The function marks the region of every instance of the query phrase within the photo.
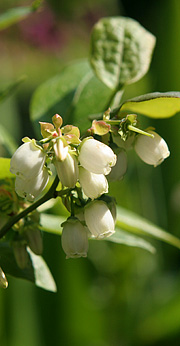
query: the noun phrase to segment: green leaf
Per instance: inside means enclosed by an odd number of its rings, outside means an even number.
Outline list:
[[[61,236],[62,230],[61,224],[67,219],[64,217],[51,214],[49,214],[41,213],[41,217],[40,222],[42,230],[47,232],[50,233],[56,234]]]
[[[95,77],[87,61],[83,59],[83,61],[73,63],[64,68],[60,74],[46,82],[37,89],[32,98],[30,109],[31,119],[34,121],[40,121],[49,122],[54,114],[58,113],[62,116],[64,124],[69,123],[79,127],[82,131],[92,124],[88,119],[88,115],[97,111],[98,112],[103,111],[112,92],[109,88],[108,88]]]
[[[105,239],[105,240],[120,244],[124,244],[124,245],[136,247],[141,248],[148,251],[152,253],[155,253],[155,248],[147,241],[137,236],[134,236],[122,230],[123,229],[116,228],[116,233]],[[49,214],[41,213],[41,224],[42,230],[47,232],[50,233],[61,235],[62,231],[62,229],[61,225],[66,219],[65,217]]]
[[[20,278],[25,279],[34,283],[39,287],[54,292],[56,292],[56,285],[52,276],[45,262],[41,256],[37,256],[34,254],[28,249],[29,257],[29,262],[27,268],[23,269],[21,269],[17,266],[13,252],[12,248],[6,243],[4,243],[4,242],[0,244],[0,261],[2,268],[6,275],[7,274]]]
[[[119,110],[120,111],[116,110],[118,113],[120,117],[124,112],[127,113],[137,113],[142,114],[151,118],[167,118],[172,116],[179,112],[180,112],[180,92],[166,92],[164,93],[156,92],[154,93],[150,93],[133,98],[126,101],[120,106]]]
[[[13,155],[18,146],[17,145],[15,141],[5,128],[0,124],[0,144],[4,146],[11,156]]]
[[[57,290],[56,284],[48,267],[46,263],[42,257],[40,256],[35,255],[29,248],[28,251],[31,259],[34,275],[34,282],[36,285],[37,286],[49,291],[54,292],[58,291]]]
[[[101,18],[98,23],[94,26],[91,37],[90,54],[90,62],[98,78],[110,88],[116,90],[120,89],[124,85],[134,83],[145,75],[149,68],[151,57],[155,44],[155,37],[141,26],[138,22],[130,18],[117,17]]]
[[[10,159],[8,158],[0,158],[0,179],[9,178],[13,178],[16,176],[14,175],[10,172]]]
[[[20,77],[17,80],[6,87],[2,90],[0,90],[0,102],[4,101],[4,99],[5,99],[11,95],[17,88],[20,84],[26,80],[26,76],[24,75]]]
[[[11,9],[0,15],[0,30],[3,30],[16,23],[22,20],[32,13],[38,9],[41,3],[41,1],[37,0],[36,2],[35,0],[31,6],[23,7],[19,7]]]
[[[173,235],[165,231],[144,218],[134,213],[123,208],[118,206],[117,209],[117,227],[121,227],[120,228],[131,233],[139,234],[152,237],[158,239],[174,246],[180,249],[180,239],[177,238]]]
[[[141,248],[148,251],[152,253],[155,253],[156,249],[147,241],[140,237],[131,235],[126,232],[122,230],[117,228],[115,233],[109,237],[105,239],[105,240],[120,244],[123,244],[129,246]]]

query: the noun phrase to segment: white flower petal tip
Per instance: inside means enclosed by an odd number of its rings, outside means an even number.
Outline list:
[[[85,195],[93,200],[93,199],[97,198],[103,194],[106,193],[108,193],[108,183],[106,177],[102,174],[97,174],[90,172],[84,168],[80,166],[79,171],[79,180],[82,187],[83,191]]]
[[[111,169],[116,163],[116,156],[110,147],[109,147],[103,143],[92,138],[86,138],[81,144],[79,156],[79,160],[82,167],[93,173],[98,174],[102,174],[106,175],[110,173]]]
[[[103,239],[110,236],[115,232],[114,228],[115,228],[114,220],[110,210],[105,202],[97,200],[90,203],[86,206],[84,211],[85,219],[86,224],[93,238],[99,239]]]

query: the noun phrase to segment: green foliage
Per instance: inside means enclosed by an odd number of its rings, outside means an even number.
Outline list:
[[[39,87],[35,92],[32,98],[30,109],[30,113],[32,121],[49,121],[54,114],[58,113],[63,116],[64,123],[67,124],[68,122],[80,127],[81,130],[84,130],[90,126],[90,122],[88,119],[89,114],[104,110],[106,106],[107,102],[111,95],[111,90],[105,86],[94,76],[87,61],[83,60],[70,64],[64,68],[60,74],[49,80]]]
[[[7,274],[28,280],[36,284],[36,286],[40,287],[47,290],[54,292],[56,291],[56,285],[52,276],[45,262],[41,256],[37,256],[28,249],[29,257],[28,265],[25,269],[21,269],[17,266],[12,249],[12,247],[10,247],[8,243],[3,242],[1,243],[0,244],[0,253],[1,265],[3,269],[6,273]]]
[[[12,156],[15,151],[17,148],[17,143],[16,145],[15,141],[6,129],[0,124],[0,144],[4,146],[7,151],[8,151],[11,156]],[[0,172],[0,176],[2,174],[4,174],[2,169]],[[1,158],[0,158],[1,161],[3,159]]]
[[[0,90],[0,102],[2,102],[3,101],[13,93],[14,93],[21,83],[26,79],[26,76],[21,76],[21,77],[17,79],[17,80],[6,87],[4,89]]]
[[[0,179],[9,178],[14,178],[14,176],[10,171],[10,159],[6,158],[0,158]]]
[[[125,113],[131,113],[129,112],[135,113],[142,114],[151,118],[161,119],[162,118],[167,118],[172,116],[179,112],[180,112],[180,92],[167,92],[163,93],[155,92],[156,93],[151,93],[143,95],[126,101],[119,107],[119,112],[117,109],[116,111],[119,115],[120,116]]]
[[[128,211],[128,210],[118,206],[117,209],[117,226],[125,230],[126,231],[137,234],[149,236],[160,240],[170,244],[180,249],[180,239],[177,238],[171,234],[165,231],[159,227],[153,224],[149,221],[138,215],[133,212]]]
[[[8,11],[0,15],[0,30],[3,30],[16,23],[24,19],[38,9],[41,4],[41,0],[37,0],[33,2],[31,6],[24,7],[20,7],[8,10]]]
[[[98,78],[110,88],[116,90],[116,91],[122,88],[125,84],[130,84],[135,82],[142,78],[149,68],[151,57],[155,44],[155,37],[143,28],[139,23],[132,19],[120,17],[113,17],[111,18],[106,18],[100,19],[98,23],[94,26],[91,38],[90,58],[91,64]]]
[[[118,118],[123,118],[121,125],[125,132],[119,130],[123,139],[127,139],[126,130],[130,131],[131,118],[136,120],[136,115],[131,117],[128,113],[139,113],[154,118],[167,118],[180,111],[180,93],[176,92],[147,94],[126,101],[113,110],[107,110],[114,100],[119,100],[122,95],[122,88],[126,85],[136,82],[145,75],[149,68],[152,54],[155,44],[155,37],[147,31],[138,23],[130,18],[115,17],[113,18],[103,18],[95,25],[91,36],[90,65],[87,60],[77,61],[63,68],[59,74],[47,81],[36,90],[32,98],[30,108],[30,116],[35,128],[39,130],[39,121],[48,122],[54,114],[62,114],[64,125],[71,124],[79,127],[81,131],[86,130],[90,127],[93,114],[104,113],[103,122],[94,122],[91,129],[97,136],[108,135],[111,130],[111,120],[115,127],[120,124]],[[180,249],[180,240],[147,220],[119,206],[117,212],[116,232],[106,239],[111,242],[141,248],[154,254],[155,248],[144,237],[151,237],[175,246]],[[54,292],[56,291],[56,286],[49,270],[42,257],[34,255],[28,248],[29,262],[27,268],[22,270],[17,266],[10,242],[0,242],[0,255],[2,268],[5,273],[30,280],[38,286]],[[51,198],[59,196],[63,198],[63,202],[69,211],[74,203],[70,200],[71,190],[66,196],[66,190],[56,191],[59,180],[55,179],[49,190],[42,198],[27,208],[20,199],[19,204],[23,210],[11,218],[6,214],[7,220],[6,228],[1,228],[1,236],[5,235],[8,229],[14,232],[13,226],[26,219],[32,211]],[[49,214],[41,213],[40,222],[41,230],[52,234],[61,235],[61,225],[65,220],[65,216]],[[0,29],[7,27],[25,17],[39,6],[39,2],[35,2],[31,7],[15,9],[9,12],[0,18]],[[14,152],[16,145],[6,129],[0,126],[0,144],[3,144],[10,154]],[[14,183],[14,177],[9,171],[10,159],[0,158],[0,179],[11,179]],[[23,80],[19,79],[0,93],[0,102],[10,95]],[[46,130],[41,145],[49,142],[62,131],[61,125],[54,128],[46,137]],[[77,188],[74,193],[78,195],[74,200],[78,201],[76,206],[81,207],[82,196]],[[73,148],[80,142],[70,142]],[[73,134],[67,131],[67,138]],[[51,124],[43,125],[48,128]],[[139,133],[143,131],[136,129]],[[50,149],[54,142],[52,141]]]

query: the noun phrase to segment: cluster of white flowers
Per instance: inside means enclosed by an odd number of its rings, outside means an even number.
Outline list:
[[[120,180],[126,172],[127,166],[127,161],[126,148],[116,144],[120,140],[115,142],[115,152],[107,145],[91,137],[86,137],[81,142],[80,137],[79,129],[73,126],[68,125],[60,129],[62,123],[62,119],[58,114],[53,117],[53,125],[49,123],[41,123],[41,132],[44,139],[38,143],[34,140],[26,139],[26,142],[19,147],[12,157],[10,171],[16,175],[15,188],[18,195],[31,201],[38,197],[48,183],[49,175],[48,163],[51,162],[55,166],[57,174],[63,188],[69,189],[70,193],[74,190],[81,189],[83,198],[81,218],[71,210],[71,217],[63,224],[62,237],[62,245],[67,257],[86,257],[88,248],[88,237],[102,239],[113,234],[115,226],[115,218],[111,209],[101,196],[108,193],[108,180]],[[148,131],[154,138],[143,135],[138,135],[131,137],[136,152],[143,161],[149,164],[156,166],[169,156],[169,150],[165,141],[157,134],[153,131]]]

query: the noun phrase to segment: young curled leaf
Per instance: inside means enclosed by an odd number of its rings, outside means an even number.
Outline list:
[[[99,121],[95,120],[92,123],[92,127],[93,133],[98,135],[102,136],[106,134],[110,131],[111,127],[111,126],[103,121]]]

